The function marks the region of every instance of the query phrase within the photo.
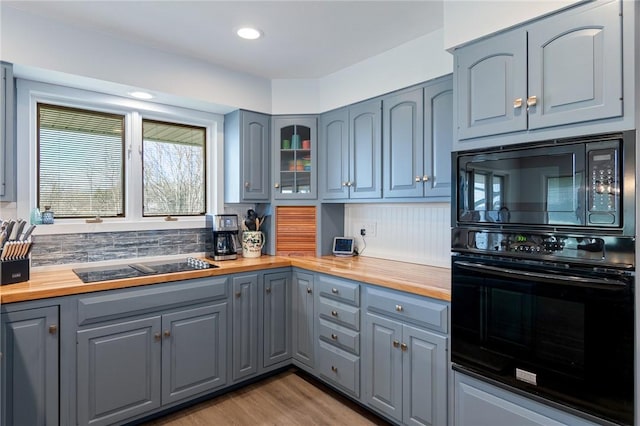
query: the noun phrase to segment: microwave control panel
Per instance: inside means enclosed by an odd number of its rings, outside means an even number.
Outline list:
[[[619,194],[619,189],[617,173],[617,150],[613,149],[606,149],[589,152],[590,197],[590,203],[589,210],[593,212],[612,212],[617,210],[617,201]]]

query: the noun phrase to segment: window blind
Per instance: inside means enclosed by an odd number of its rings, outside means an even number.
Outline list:
[[[124,216],[124,116],[99,112],[38,103],[38,204],[41,210],[50,205],[57,218],[75,218],[100,216],[105,217]]]

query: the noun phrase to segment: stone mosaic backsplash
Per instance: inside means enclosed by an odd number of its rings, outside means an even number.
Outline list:
[[[42,266],[136,258],[155,256],[172,255],[212,251],[212,233],[210,228],[197,228],[196,229],[158,230],[93,233],[83,233],[48,235],[32,235],[33,245],[31,256],[31,266]]]

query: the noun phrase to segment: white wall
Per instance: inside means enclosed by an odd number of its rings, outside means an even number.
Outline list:
[[[304,113],[323,112],[445,75],[453,71],[453,57],[443,49],[444,30],[440,29],[371,58],[365,60],[317,80],[274,80],[272,84],[273,114]]]
[[[450,264],[450,242],[451,234],[450,205],[446,203],[410,203],[402,204],[395,203],[391,204],[345,204],[345,236],[356,236],[360,250],[363,246],[359,231],[363,224],[375,226],[375,236],[370,231],[365,238],[366,247],[362,255],[366,257],[381,258],[449,268]]]
[[[218,109],[218,105],[227,106],[226,111],[240,107],[269,113],[271,106],[271,84],[270,80],[230,70],[197,60],[130,43],[116,37],[96,32],[90,33],[8,7],[3,9],[0,24],[0,59],[19,65],[60,72],[83,77],[77,80],[80,84],[84,83],[85,77],[164,93],[174,96],[193,99],[199,105],[205,106],[210,104],[206,111],[215,112],[226,112]],[[86,88],[81,85],[74,87]]]
[[[448,50],[476,39],[516,25],[586,0],[514,0],[510,1],[444,0],[444,47]]]

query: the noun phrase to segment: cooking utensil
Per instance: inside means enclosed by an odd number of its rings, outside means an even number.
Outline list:
[[[37,225],[30,225],[24,233],[21,238],[22,240],[26,240],[30,237],[36,226]]]
[[[15,238],[13,239],[17,240],[19,240],[22,238],[20,238],[26,224],[26,221],[19,219],[17,224],[14,228]]]

